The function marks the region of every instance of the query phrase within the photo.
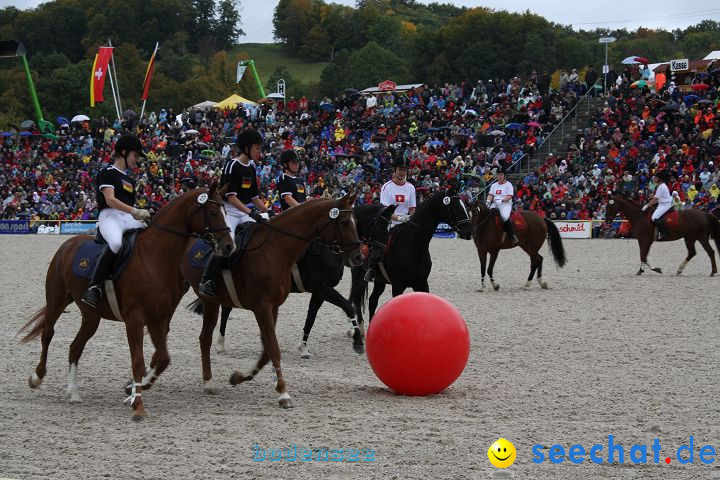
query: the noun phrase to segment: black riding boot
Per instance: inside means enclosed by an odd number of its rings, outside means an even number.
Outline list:
[[[224,264],[225,258],[212,254],[211,257],[205,267],[200,280],[199,288],[199,292],[204,295],[210,297],[216,297],[216,286],[214,280]]]
[[[507,233],[509,238],[511,238],[512,243],[518,243],[519,241],[515,233],[514,225],[510,219],[509,219],[504,222],[505,229]]]
[[[97,260],[90,282],[91,286],[87,289],[82,298],[82,302],[95,308],[103,295],[103,288],[102,283],[108,275],[109,272],[116,258],[116,253],[115,255],[107,244],[103,250]]]
[[[377,246],[377,247],[373,245],[371,248],[370,257],[368,261],[368,266],[364,277],[364,281],[369,282],[374,282],[375,278],[375,269],[377,265],[381,262],[383,258],[382,251],[383,246]],[[376,249],[381,249],[379,251]]]
[[[654,221],[654,225],[658,228],[659,235],[657,240],[660,241],[665,240],[669,235],[666,227],[663,218],[661,218]]]

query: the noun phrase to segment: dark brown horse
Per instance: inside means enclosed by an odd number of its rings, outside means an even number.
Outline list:
[[[715,255],[709,241],[711,235],[720,251],[720,224],[715,216],[696,209],[688,209],[677,212],[677,223],[672,225],[667,223],[668,237],[661,241],[672,241],[684,239],[688,253],[686,258],[680,264],[676,272],[679,276],[687,264],[696,254],[695,242],[699,241],[711,259],[711,277],[717,273]],[[620,195],[614,195],[609,198],[606,211],[606,222],[610,223],[620,211],[630,223],[635,237],[638,241],[640,249],[640,267],[636,275],[644,274],[644,267],[661,274],[661,268],[653,268],[649,263],[647,258],[651,245],[656,239],[656,228],[650,220],[650,212],[643,212],[641,205]],[[673,214],[672,210],[666,215]]]
[[[521,247],[531,258],[530,273],[523,288],[529,288],[536,272],[538,284],[544,289],[548,288],[547,284],[542,278],[543,256],[538,253],[547,238],[550,250],[554,260],[559,267],[563,267],[567,262],[563,244],[559,231],[552,221],[541,217],[534,212],[526,210],[519,211],[511,218],[514,222],[518,243],[513,244],[504,232],[497,224],[497,212],[491,210],[484,205],[477,203],[471,209],[471,220],[474,226],[473,237],[481,264],[481,286],[479,291],[484,291],[487,259],[489,253],[490,261],[487,271],[493,289],[498,290],[500,285],[493,280],[493,269],[500,250]]]
[[[252,237],[244,250],[237,266],[222,272],[224,281],[218,282],[217,297],[210,298],[201,295],[203,322],[200,341],[205,393],[215,393],[216,389],[212,384],[210,353],[213,334],[221,305],[246,309],[253,312],[260,330],[263,350],[253,371],[247,375],[235,370],[229,381],[234,385],[250,380],[271,360],[277,377],[276,390],[279,394],[279,405],[285,408],[293,406],[291,398],[287,391],[281,368],[279,347],[275,330],[279,306],[283,304],[291,290],[291,269],[311,242],[316,242],[348,256],[351,265],[361,265],[362,258],[355,220],[351,209],[356,197],[353,193],[337,200],[325,199],[308,201],[286,211],[267,222],[258,224]],[[189,261],[192,242],[187,247],[187,253],[182,264],[182,273],[196,292],[202,271],[198,268],[192,268]],[[227,287],[231,278],[232,287]]]
[[[147,228],[138,233],[133,253],[123,271],[113,284],[118,306],[117,316],[109,304],[108,295],[104,295],[97,308],[92,308],[79,300],[88,287],[88,280],[73,274],[73,259],[78,248],[93,237],[87,236],[75,236],[62,244],[51,261],[46,277],[46,305],[33,315],[20,332],[32,327],[21,341],[26,342],[41,336],[42,346],[40,361],[29,381],[31,389],[40,386],[45,375],[48,349],[54,333],[54,325],[66,306],[75,301],[81,312],[82,320],[79,331],[70,347],[68,390],[71,402],[80,402],[77,380],[77,366],[86,343],[96,332],[101,318],[125,322],[132,364],[134,389],[129,400],[134,410],[135,420],[146,415],[141,394],[169,364],[166,341],[170,320],[180,300],[187,289],[179,268],[180,259],[187,245],[188,236],[201,237],[212,243],[217,254],[228,255],[236,248],[225,222],[221,195],[214,183],[210,189],[199,189],[183,194],[161,209]],[[146,370],[143,352],[143,326],[147,328],[156,350],[151,360],[150,369]]]

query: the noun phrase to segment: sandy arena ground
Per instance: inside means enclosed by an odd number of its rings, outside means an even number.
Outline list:
[[[456,383],[442,394],[421,399],[392,394],[376,379],[365,358],[352,351],[343,314],[333,306],[323,305],[309,343],[313,359],[301,360],[297,353],[309,295],[292,294],[280,311],[279,335],[286,379],[297,408],[287,411],[279,409],[269,367],[252,382],[232,388],[226,381],[234,369],[249,371],[261,346],[256,325],[248,312],[233,311],[228,327],[227,354],[213,353],[215,379],[220,388],[216,396],[203,395],[198,340],[201,320],[181,308],[173,319],[169,341],[172,364],[153,389],[144,395],[150,418],[134,424],[121,387],[130,376],[130,359],[123,325],[104,320],[80,361],[79,375],[83,404],[71,405],[65,392],[68,348],[80,324],[75,305],[59,319],[48,362],[48,374],[39,390],[29,390],[27,380],[39,360],[40,341],[20,346],[14,336],[30,314],[44,303],[44,273],[54,252],[67,236],[0,236],[3,277],[1,308],[0,371],[3,386],[0,393],[0,476],[18,478],[264,478],[463,479],[490,478],[498,470],[489,463],[486,450],[500,436],[513,442],[519,454],[509,470],[518,478],[720,478],[720,419],[718,415],[720,346],[717,307],[720,278],[709,278],[710,265],[702,249],[680,277],[672,275],[685,254],[683,243],[655,244],[649,259],[667,273],[636,276],[639,248],[634,240],[565,240],[570,265],[556,270],[545,247],[545,277],[552,289],[521,290],[530,264],[521,250],[501,253],[496,270],[500,291],[479,293],[479,262],[472,242],[434,239],[430,247],[434,265],[429,288],[459,307],[471,332],[471,353],[467,367]],[[253,443],[267,450],[295,445],[314,449],[363,448],[375,450],[375,462],[253,462]],[[566,450],[576,442],[588,449],[595,443],[603,444],[603,465],[594,464],[587,453],[583,464],[532,463],[532,445],[562,444]],[[674,451],[694,436],[695,464],[680,465]],[[625,447],[625,464],[608,464],[608,435]],[[631,445],[648,445],[648,464],[635,466],[628,458]],[[719,449],[714,464],[702,465],[698,450],[708,443]],[[653,463],[652,441],[658,437],[662,446],[659,463]],[[340,292],[349,291],[347,271]],[[146,362],[153,351],[146,336]],[[195,298],[187,294],[181,306]]]

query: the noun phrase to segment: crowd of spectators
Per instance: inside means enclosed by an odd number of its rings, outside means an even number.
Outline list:
[[[519,169],[523,155],[531,155],[584,92],[585,85],[574,71],[561,77],[561,89],[552,90],[548,75],[533,72],[528,79],[494,79],[422,87],[404,92],[381,92],[362,94],[349,90],[336,99],[289,98],[287,104],[240,105],[234,110],[188,110],[178,115],[170,109],[151,113],[140,121],[133,115],[114,122],[102,118],[62,126],[55,136],[40,135],[38,131],[4,133],[0,140],[0,219],[29,218],[36,220],[90,220],[98,217],[93,182],[96,172],[111,160],[113,142],[122,131],[138,134],[149,153],[148,160],[136,170],[138,207],[156,210],[187,189],[219,179],[223,162],[234,155],[233,139],[242,128],[258,128],[265,140],[263,156],[256,166],[262,194],[269,207],[280,208],[275,186],[280,174],[279,152],[294,147],[304,161],[301,172],[314,196],[338,196],[351,189],[360,192],[358,203],[377,202],[382,184],[390,178],[392,157],[403,154],[411,164],[409,175],[421,198],[452,181],[459,182],[470,198],[480,193],[500,165],[523,175],[515,177],[516,205],[555,219],[603,219],[606,196],[616,190],[643,202],[656,188],[650,179],[654,170],[668,168],[677,174],[670,185],[681,207],[713,208],[717,205],[720,145],[718,133],[718,80],[711,75],[702,79],[709,88],[692,92],[693,98],[670,82],[660,88],[630,88],[641,72],[627,70],[613,81],[603,108],[593,113],[592,124],[580,130],[566,151],[554,152],[538,170],[527,174]],[[592,68],[584,76],[598,78]]]
[[[676,209],[695,208],[711,211],[717,207],[720,190],[720,136],[718,132],[720,125],[719,84],[718,73],[697,75],[691,83],[701,87],[678,88],[673,81],[641,87],[631,87],[647,69],[627,70],[612,80],[610,90],[602,107],[593,113],[591,125],[578,130],[574,140],[561,152],[554,152],[537,171],[527,174],[517,187],[520,207],[554,219],[586,219],[603,220],[608,195],[619,193],[644,204],[651,198],[657,185],[652,181],[653,171],[668,170],[671,176],[669,186]]]

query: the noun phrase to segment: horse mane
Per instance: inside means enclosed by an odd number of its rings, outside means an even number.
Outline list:
[[[197,194],[199,191],[210,192],[206,187],[200,187],[188,191],[179,196],[175,198],[165,205],[161,207],[153,217],[151,221],[148,225],[149,226],[154,224],[161,219],[166,215],[168,211],[172,210],[172,206],[179,203],[183,202],[186,198],[193,194]]]

